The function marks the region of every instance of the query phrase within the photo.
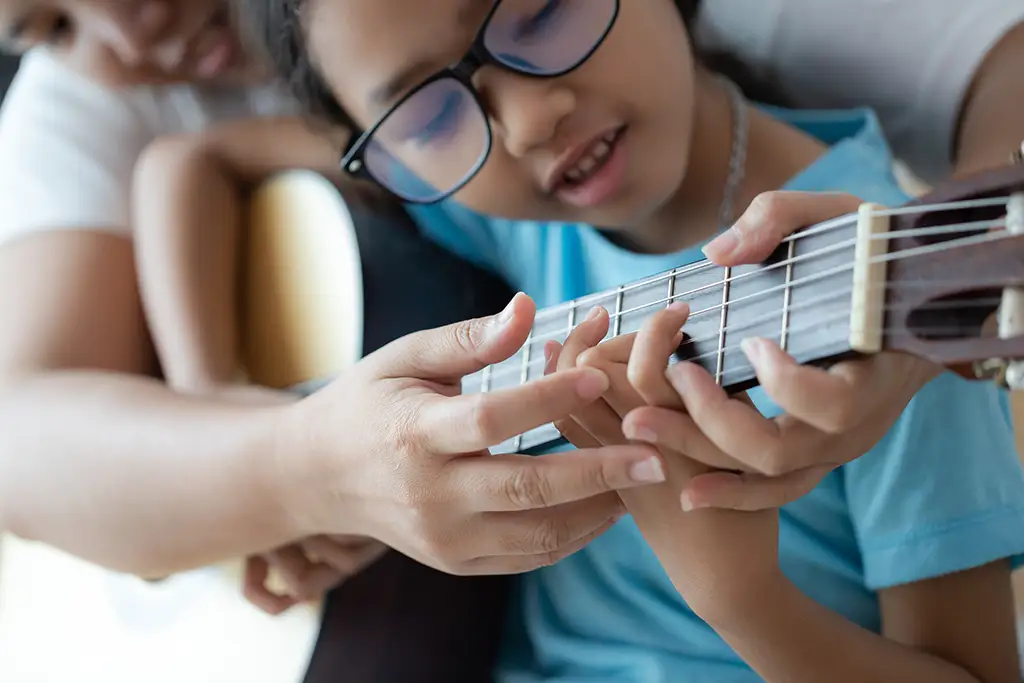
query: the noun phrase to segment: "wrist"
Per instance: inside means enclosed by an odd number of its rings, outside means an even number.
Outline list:
[[[795,587],[777,566],[767,571],[759,572],[747,571],[729,582],[717,581],[697,599],[686,598],[689,605],[699,617],[720,633],[737,631],[744,623],[749,623],[755,616],[770,613],[774,610],[783,609],[792,600]]]
[[[299,537],[323,534],[342,534],[365,535],[361,524],[356,522],[351,503],[354,497],[350,492],[339,490],[340,482],[352,481],[346,470],[348,460],[336,443],[325,449],[308,414],[308,397],[288,405],[269,408],[274,417],[267,421],[273,433],[267,441],[270,445],[266,454],[270,483],[276,505]]]

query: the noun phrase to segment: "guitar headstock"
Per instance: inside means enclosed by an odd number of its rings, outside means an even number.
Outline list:
[[[990,378],[1005,386],[1024,390],[1024,165],[1018,152],[1011,166],[978,174],[945,184],[902,208],[887,212],[884,285],[885,292],[883,333],[879,341],[884,348],[905,351],[979,378]]]

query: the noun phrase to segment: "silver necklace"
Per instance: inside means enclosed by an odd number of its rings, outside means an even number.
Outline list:
[[[719,76],[719,79],[725,88],[730,101],[733,120],[732,143],[729,162],[729,169],[718,214],[718,229],[725,229],[731,226],[735,219],[733,206],[737,192],[744,178],[748,143],[749,119],[745,97],[739,87],[729,79]]]

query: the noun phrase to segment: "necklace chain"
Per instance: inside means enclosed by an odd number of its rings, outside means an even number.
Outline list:
[[[729,170],[723,192],[723,196],[718,215],[718,229],[725,229],[731,226],[734,220],[734,209],[735,197],[744,178],[748,144],[749,118],[745,98],[737,85],[727,78],[719,77],[725,88],[730,101],[733,121],[732,142],[729,163]]]

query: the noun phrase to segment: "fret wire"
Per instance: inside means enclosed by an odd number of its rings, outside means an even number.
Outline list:
[[[724,367],[725,351],[725,342],[729,304],[730,281],[732,268],[727,266],[723,271],[722,298],[718,344],[718,351],[715,374],[717,383],[721,385]]]
[[[935,212],[1004,205],[1008,204],[1008,197],[989,198],[895,208],[872,212],[873,216],[893,216],[918,213],[923,214]],[[873,236],[873,239],[893,239],[898,237],[929,236],[955,231],[959,228],[967,229],[987,227],[996,227],[1002,224],[1002,220],[989,220],[958,223],[950,225],[908,230]],[[844,215],[817,224],[783,238],[780,242],[788,244],[809,237],[826,233],[842,227],[848,227],[856,224],[858,216]],[[665,274],[660,274],[623,286],[626,291],[637,287],[646,286],[660,282],[670,276]],[[715,267],[712,262],[702,261],[677,271],[677,275],[686,275]],[[560,306],[569,304],[561,304],[539,312],[538,317],[559,314]],[[599,292],[575,301],[577,305],[588,300],[597,300],[606,295]],[[762,270],[770,270],[771,266]]]
[[[486,393],[489,391],[493,365],[487,365],[483,369],[481,377],[481,386],[480,393]]]
[[[531,443],[530,447],[544,444],[561,437],[561,434],[549,424],[528,430],[522,436],[517,451],[521,449],[522,444],[528,438],[536,443]],[[732,377],[738,376],[734,383],[757,377],[753,367],[748,363],[725,370],[724,376]],[[809,324],[792,330],[794,332],[809,331],[829,322],[837,322],[844,319],[843,315],[837,314],[820,319],[816,319]],[[943,327],[931,327],[923,328],[922,332],[931,333],[957,332],[961,328]],[[812,353],[817,349],[829,348],[829,343],[819,343],[807,350]],[[942,304],[942,307],[953,308],[966,302],[936,302]],[[997,305],[999,300],[990,298],[985,305]],[[546,439],[539,437],[545,432],[551,432],[551,439]],[[968,303],[982,305],[981,301]],[[538,436],[539,440],[533,439]],[[735,348],[740,348],[737,344]]]
[[[888,253],[882,257],[877,258],[881,261],[894,261],[902,258],[946,250],[956,247],[1003,240],[1009,238],[1005,233],[997,232],[986,232],[979,235],[918,247],[902,251]],[[808,284],[843,272],[852,270],[852,264],[842,264],[812,276],[801,277],[793,280],[792,285],[801,284]],[[740,298],[729,302],[730,306],[784,289],[788,285],[778,285]],[[721,306],[716,305],[690,314],[691,321],[696,316],[712,312]],[[635,307],[623,312],[629,313],[665,303],[660,301]],[[677,299],[687,293],[676,294]],[[913,283],[901,283],[902,287]],[[736,280],[743,276],[737,276],[731,280]],[[952,280],[945,284],[955,284]],[[770,315],[778,315],[777,310]],[[791,310],[803,307],[795,306]],[[968,280],[963,284],[971,284]],[[753,271],[758,273],[763,271]]]
[[[790,242],[787,249],[787,264],[785,276],[785,284],[780,338],[780,348],[784,351],[788,351],[788,341],[790,318],[790,310],[792,294],[793,267],[792,260],[795,254],[795,242]]]
[[[677,269],[673,269],[669,272],[668,279],[666,302],[666,308],[672,304],[675,297],[674,293],[676,281],[676,273]]]
[[[809,309],[836,299],[848,299],[853,287],[846,286],[836,290],[796,304],[791,307],[792,311]],[[755,328],[764,323],[769,322],[779,313],[776,309],[742,322],[726,326],[726,332],[730,334],[736,334],[744,330]],[[718,339],[719,333],[713,335],[688,339],[681,344],[681,349],[714,341]],[[925,307],[929,310],[964,306],[964,302],[933,302]],[[712,358],[718,354],[717,349],[687,360],[694,361]],[[967,304],[981,306],[990,304],[994,306],[998,304],[998,300],[981,300]],[[730,302],[728,306],[735,306],[740,303],[746,303],[747,296]],[[812,328],[804,327],[790,328],[790,337],[795,332],[803,331]],[[900,283],[900,286],[912,286],[916,283]],[[901,310],[897,307],[888,306],[886,310]],[[705,313],[712,312],[710,308],[697,313]],[[923,282],[921,286],[931,286],[930,282]],[[849,315],[848,309],[841,313],[845,316]],[[894,287],[892,284],[885,284],[886,288]],[[967,280],[962,284],[971,284]],[[726,346],[726,351],[733,347]],[[717,304],[713,309],[719,309]],[[695,315],[691,314],[691,320]]]
[[[814,331],[826,324],[845,320],[850,314],[846,311],[842,311],[821,318],[817,318],[804,325],[795,327],[790,332],[797,333]],[[931,308],[942,309],[953,309],[965,305],[994,307],[1000,302],[997,298],[976,301],[964,302],[934,302],[928,305],[925,311]],[[950,326],[933,326],[922,328],[921,332],[955,332],[961,329]],[[691,362],[698,362],[709,359],[719,354],[717,350],[709,352],[687,359]],[[731,376],[740,371],[753,368],[749,365],[726,369],[722,376]],[[899,306],[888,306],[886,310],[907,310],[916,309],[917,305],[903,304]],[[739,351],[743,348],[737,343],[725,347],[727,351]],[[821,348],[829,345],[820,343],[811,348]],[[849,296],[849,291],[839,292],[844,298]],[[885,331],[891,328],[881,328]]]
[[[615,301],[615,306],[614,323],[612,332],[612,336],[616,337],[620,335],[621,327],[621,321],[623,313],[622,309],[624,294],[624,289],[620,286],[617,290]]]
[[[522,357],[520,375],[520,385],[527,383],[529,372],[530,354],[533,331],[531,330],[524,345],[522,352]]]
[[[577,309],[577,305],[576,301],[573,301],[569,308],[568,320],[566,334],[566,338],[571,333],[575,326],[576,313]]]
[[[856,246],[856,239],[849,239],[806,254],[797,255],[791,259],[743,273],[730,278],[728,282],[735,282],[750,277],[758,275],[789,265],[823,256]],[[1004,237],[1001,233],[984,232],[979,235],[923,246],[914,249],[934,250],[934,248],[945,249],[975,243],[964,240],[987,241]],[[852,270],[852,264],[847,264],[822,273],[797,279],[791,284],[808,284],[823,277],[835,274],[844,270]],[[683,297],[698,294],[723,285],[721,280],[675,294],[677,300]],[[785,285],[781,285],[747,295],[733,302],[756,298],[784,290]],[[650,304],[640,305],[623,311],[623,315],[633,313],[663,303],[659,301]],[[901,258],[901,253],[910,256],[919,255],[916,251],[909,253],[905,252],[890,252],[886,258],[890,260]],[[987,221],[988,227],[998,227],[1004,224],[1003,220]],[[667,279],[664,275],[644,281],[649,284]],[[586,297],[592,299],[609,296],[607,291]],[[699,312],[704,313],[720,309],[717,305]],[[689,275],[696,271],[687,269],[679,275]],[[914,232],[923,232],[931,229],[922,229]],[[697,314],[691,312],[690,320]],[[637,285],[625,287],[629,290]],[[617,317],[610,314],[611,319]],[[891,236],[897,233],[887,233]],[[534,344],[539,339],[535,337]],[[553,334],[546,337],[553,338]]]

